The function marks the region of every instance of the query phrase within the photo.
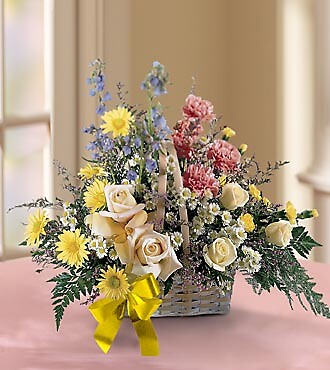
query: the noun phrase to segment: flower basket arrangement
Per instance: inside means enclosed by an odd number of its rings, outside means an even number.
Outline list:
[[[257,294],[277,288],[286,295],[292,307],[293,296],[317,314],[330,318],[330,309],[322,300],[322,295],[314,291],[315,284],[297,259],[297,255],[307,258],[312,249],[320,246],[300,224],[300,220],[318,216],[316,209],[298,212],[290,201],[284,207],[273,203],[265,197],[259,187],[271,180],[271,175],[287,162],[277,162],[261,171],[255,158],[247,155],[247,145],[234,146],[229,140],[236,134],[229,126],[222,126],[210,102],[199,97],[193,92],[189,94],[182,109],[182,116],[171,131],[167,123],[159,97],[167,92],[168,75],[161,63],[155,62],[140,87],[146,92],[148,103],[146,110],[128,103],[121,84],[117,85],[117,103],[113,102],[110,93],[105,90],[104,64],[98,59],[91,64],[92,72],[87,81],[90,95],[98,99],[97,113],[100,117],[100,124],[92,124],[83,131],[92,137],[87,149],[93,154],[76,176],[70,175],[62,165],[57,164],[59,172],[64,178],[64,187],[72,194],[69,202],[59,199],[53,202],[43,198],[20,206],[38,208],[29,218],[23,245],[32,247],[32,258],[39,266],[39,271],[49,265],[61,271],[49,281],[53,283],[52,296],[57,330],[66,308],[72,301],[84,299],[98,323],[94,338],[104,352],[109,350],[124,316],[129,316],[137,333],[143,355],[158,355],[158,341],[151,322],[151,316],[177,316],[228,313],[235,273],[238,269],[246,276],[246,280]]]

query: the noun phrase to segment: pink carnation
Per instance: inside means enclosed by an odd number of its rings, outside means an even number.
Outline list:
[[[195,140],[202,131],[202,126],[194,120],[181,120],[176,123],[174,129],[174,133],[172,136],[173,142],[177,152],[177,156],[189,159],[191,158],[194,150],[193,147]]]
[[[207,168],[200,164],[190,164],[183,175],[183,185],[188,188],[192,191],[197,193],[199,196],[203,196],[206,190],[211,190],[214,196],[218,195],[219,187],[219,182],[214,178],[214,174],[211,168]]]
[[[226,141],[222,140],[217,140],[213,143],[212,143],[208,151],[207,156],[210,159],[214,160],[214,167],[223,171],[227,172],[235,168],[240,161],[241,156],[237,148],[231,144]]]
[[[193,119],[188,119],[184,120],[179,120],[176,124],[174,128],[177,131],[179,131],[187,135],[191,136],[195,138],[203,131],[203,128],[201,124],[197,122]]]
[[[173,143],[175,147],[178,157],[190,159],[191,158],[193,153],[193,149],[192,144],[193,146],[194,139],[190,136],[185,135],[183,131],[175,131],[173,135],[172,134]]]
[[[214,119],[216,118],[216,116],[213,112],[213,107],[212,103],[206,100],[204,100],[200,97],[198,97],[192,94],[190,94],[186,99],[185,104],[182,109],[185,118],[188,119],[192,118],[193,119],[197,119],[200,121],[204,121],[209,122]]]

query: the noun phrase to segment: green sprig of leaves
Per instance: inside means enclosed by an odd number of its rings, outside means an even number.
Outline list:
[[[295,227],[292,231],[292,238],[290,243],[291,247],[299,253],[302,257],[307,258],[314,247],[318,246],[318,247],[322,246],[322,245],[315,241],[312,237],[308,235],[308,231],[306,231],[305,227],[301,226],[297,227]]]
[[[80,299],[81,295],[86,297],[86,296],[91,294],[93,290],[94,281],[93,280],[91,271],[87,271],[78,275],[75,274],[73,270],[69,272],[63,272],[48,280],[48,282],[55,282],[55,286],[52,290],[52,300],[53,310],[55,314],[56,327],[57,331],[59,330],[61,321],[63,317],[64,312],[66,308],[70,303]]]

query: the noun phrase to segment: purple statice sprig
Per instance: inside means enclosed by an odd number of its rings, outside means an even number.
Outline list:
[[[92,96],[97,96],[98,104],[96,110],[96,114],[103,115],[106,111],[106,107],[105,103],[113,99],[109,91],[104,92],[105,90],[105,76],[104,71],[105,67],[105,63],[99,59],[95,59],[90,65],[93,69],[90,77],[86,81],[89,86],[90,84],[89,95]]]

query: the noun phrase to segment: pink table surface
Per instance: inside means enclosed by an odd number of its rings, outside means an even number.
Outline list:
[[[15,260],[0,263],[0,370],[65,370],[103,370],[107,369],[180,370],[222,369],[227,370],[330,370],[330,320],[315,316],[310,312],[305,312],[296,304],[295,310],[291,311],[285,297],[275,291],[270,296],[267,292],[261,296],[255,295],[240,274],[236,279],[231,311],[228,315],[206,316],[190,318],[160,318],[153,320],[159,339],[162,354],[158,357],[140,357],[138,342],[129,321],[125,319],[114,344],[109,353],[105,355],[100,351],[92,338],[96,323],[84,305],[74,304],[68,308],[59,333],[56,332],[50,301],[50,284],[44,281],[55,273],[49,270],[40,274],[34,273],[35,265],[27,258]],[[330,304],[330,266],[325,264],[307,263],[305,265],[318,282],[317,288],[325,293],[325,299]]]

